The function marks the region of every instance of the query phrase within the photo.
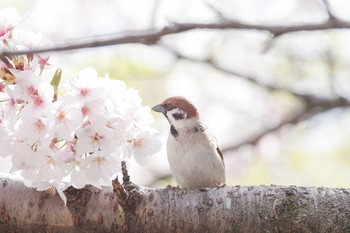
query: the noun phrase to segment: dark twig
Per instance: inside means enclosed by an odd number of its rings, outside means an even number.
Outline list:
[[[324,5],[329,18],[329,20],[335,20],[336,22],[337,18],[332,12],[330,8],[330,4],[329,4],[328,0],[322,0],[323,4]]]
[[[114,194],[115,192],[118,198],[118,202],[122,207],[126,207],[127,205],[127,200],[129,195],[127,191],[125,189],[123,185],[119,183],[118,176],[113,180],[112,179],[112,183]]]
[[[206,5],[214,12],[216,16],[220,23],[221,22],[227,22],[229,21],[224,15],[217,7],[212,4],[207,2]]]
[[[272,46],[277,37],[276,36],[272,34],[269,38],[267,38],[266,42],[265,42],[263,47],[262,49],[262,53],[266,53]]]
[[[130,183],[130,176],[128,174],[127,165],[126,167],[126,162],[124,161],[121,162],[122,169],[123,181],[123,185],[131,184]]]

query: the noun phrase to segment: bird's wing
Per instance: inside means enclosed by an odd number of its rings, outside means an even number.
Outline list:
[[[219,146],[218,147],[217,145],[216,150],[220,157],[223,163],[224,163],[223,153]]]
[[[207,135],[209,139],[211,144],[213,145],[216,150],[216,151],[220,157],[223,163],[224,163],[223,153],[219,146],[217,138],[207,129],[205,130]]]

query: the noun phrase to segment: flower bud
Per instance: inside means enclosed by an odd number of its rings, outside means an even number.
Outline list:
[[[54,90],[54,97],[53,101],[54,103],[57,99],[58,89],[58,87],[60,83],[62,74],[62,70],[61,69],[57,69],[50,83],[53,86]]]

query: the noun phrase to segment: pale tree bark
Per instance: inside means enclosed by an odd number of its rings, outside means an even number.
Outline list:
[[[253,186],[249,187],[239,186],[197,190],[175,189],[155,189],[137,186],[130,183],[121,185],[114,181],[114,189],[106,188],[99,190],[93,187],[89,187],[79,190],[71,188],[65,192],[68,198],[67,207],[58,196],[36,191],[25,187],[21,182],[2,179],[0,187],[0,232],[272,232],[350,232],[350,189],[311,188],[291,186]]]

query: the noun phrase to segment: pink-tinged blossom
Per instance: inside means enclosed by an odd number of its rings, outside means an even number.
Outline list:
[[[59,195],[66,206],[67,201],[67,197],[65,195],[63,191],[67,189],[70,185],[67,184],[60,181],[54,180],[48,182],[38,181],[32,182],[30,187],[32,187],[34,188],[38,191],[46,191],[52,194],[53,195],[57,193],[59,194]]]
[[[34,153],[32,159],[31,163],[32,162],[31,166],[38,171],[36,175],[37,176],[36,180],[47,181],[49,181],[53,179],[56,180],[61,180],[70,173],[67,173],[70,169],[69,165],[68,165],[57,158],[57,149],[53,149],[45,147],[38,147]]]
[[[18,71],[14,73],[16,78],[16,84],[14,87],[14,92],[17,99],[22,100],[26,102],[28,102],[32,101],[32,97],[36,95],[38,92],[39,85],[42,83],[41,79],[37,76],[31,71],[30,70],[26,70],[24,71]]]
[[[52,86],[48,83],[40,83],[34,93],[31,95],[29,100],[25,107],[23,108],[22,113],[23,117],[25,115],[42,114],[47,111],[47,110],[50,106],[52,103],[54,96],[54,91]]]
[[[113,130],[114,134],[115,134],[114,137],[116,141],[116,144],[120,145],[121,142],[124,143],[126,136],[126,130],[128,125],[127,124],[124,119],[120,116],[116,116],[112,115],[108,120],[106,127],[107,127]]]
[[[108,116],[105,110],[105,99],[103,98],[96,98],[98,99],[86,100],[88,101],[83,101],[81,105],[81,111],[84,117],[85,122],[86,121],[89,121],[92,125],[95,121],[98,125],[101,121],[106,122],[107,122],[108,118]]]
[[[140,107],[133,109],[131,108],[129,112],[125,114],[129,117],[130,121],[131,120],[128,126],[127,131],[138,131],[149,128],[149,125],[153,123],[153,118],[150,111],[151,110],[150,107],[146,106],[142,107]]]
[[[23,178],[28,180],[43,181],[49,181],[53,179],[61,180],[68,175],[68,170],[69,166],[59,160],[55,159],[55,155],[56,151],[51,149],[47,147],[42,147],[35,145],[31,145],[27,143],[20,140],[16,140],[18,141],[10,145],[12,148],[12,163],[13,165],[12,172],[20,171]]]
[[[145,131],[141,132],[134,137],[129,139],[128,140],[128,145],[126,146],[125,155],[127,157],[129,157],[133,155],[136,161],[137,162],[141,165],[145,165],[147,163],[148,157],[149,156],[159,151],[161,147],[161,143],[160,142],[155,136],[158,132],[151,130],[147,131]]]
[[[31,146],[21,140],[15,138],[6,146],[8,146],[10,154],[12,155],[11,159],[12,165],[11,171],[9,172],[14,172],[22,170],[24,171],[33,169],[32,165],[33,159],[35,156],[34,152]]]
[[[18,29],[13,31],[13,40],[15,45],[18,50],[30,50],[36,48],[53,46],[53,42],[50,40],[40,32],[38,33],[34,33],[33,31],[21,29]]]
[[[40,57],[42,56],[38,55],[38,61],[39,67],[41,71],[45,69],[46,67],[51,65],[49,62],[50,56],[44,57]]]
[[[103,125],[89,125],[84,128],[79,129],[77,132],[76,152],[79,155],[100,151],[104,152],[104,153],[108,154],[112,153],[115,149],[115,143],[113,137],[113,130]]]
[[[12,32],[15,27],[19,22],[21,19],[16,9],[12,7],[7,7],[0,11],[0,40],[4,40],[12,36]]]
[[[100,88],[98,84],[99,83],[99,79],[95,70],[91,68],[86,68],[79,72],[79,76],[72,77],[68,82],[63,85],[63,92],[65,92],[65,99],[69,100],[72,103],[80,103],[87,100],[92,100],[103,96],[104,92],[103,88]]]
[[[57,101],[51,105],[50,111],[48,114],[48,118],[50,123],[49,127],[53,129],[56,137],[61,138],[68,141],[72,141],[77,129],[82,125],[83,121],[83,115],[80,109],[76,107]]]
[[[6,148],[6,144],[5,142],[6,140],[4,138],[8,137],[8,131],[5,125],[4,124],[2,119],[0,119],[0,148],[1,153],[0,154],[1,157],[6,157],[10,154],[8,154],[5,152],[4,152],[3,148]]]
[[[40,115],[35,114],[31,115],[30,116],[28,113],[26,117],[22,117],[22,122],[19,126],[17,130],[16,135],[19,139],[26,141],[27,143],[31,145],[35,143],[40,145],[46,136],[48,135],[47,120],[46,118]]]
[[[0,83],[0,92],[4,92],[5,85],[2,83]]]
[[[72,168],[70,176],[70,184],[74,187],[80,189],[84,187],[85,187],[85,185],[89,184],[88,181],[86,174],[86,167],[82,163],[82,159],[78,160],[78,159],[71,162],[70,165]]]
[[[12,87],[6,86],[4,90],[6,94],[4,94],[0,95],[1,101],[0,103],[3,105],[2,112],[3,116],[3,120],[7,122],[9,127],[12,129],[16,121],[16,115],[18,108],[18,106],[14,91],[13,91]]]
[[[106,109],[109,113],[110,114],[120,114],[120,113],[124,107],[125,103],[124,97],[126,92],[127,91],[125,82],[120,80],[113,80],[106,77],[104,78],[100,78],[99,81],[99,86],[104,89],[103,90],[104,97],[106,101]]]
[[[13,35],[12,40],[8,42],[14,50],[29,50],[53,46],[53,42],[41,33],[35,33],[31,31],[27,30],[19,29],[13,30]],[[49,65],[48,61],[49,61],[50,56],[46,54],[46,57],[42,57],[35,54],[26,54],[25,56],[21,56],[16,59],[18,60],[13,60],[14,63],[18,62],[22,63],[20,65],[16,65],[17,69],[24,70],[29,70],[33,72],[37,69],[40,69],[40,74],[45,67]]]
[[[14,136],[8,134],[8,129],[3,124],[1,118],[0,120],[0,152],[1,150],[0,156],[4,158],[9,156],[12,155],[13,151],[14,140]]]
[[[68,163],[72,162],[75,158],[75,156],[73,152],[69,150],[59,150],[61,151],[57,152],[56,157],[58,159],[64,163]]]
[[[91,183],[96,183],[105,186],[109,186],[112,180],[115,178],[120,166],[120,159],[113,156],[99,152],[95,152],[85,159],[84,163],[86,164],[86,174],[88,178]]]

